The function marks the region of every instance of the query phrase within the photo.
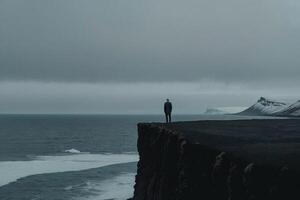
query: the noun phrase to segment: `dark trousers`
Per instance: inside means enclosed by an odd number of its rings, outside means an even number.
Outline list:
[[[165,113],[166,121],[166,123],[170,123],[171,121],[171,113]]]

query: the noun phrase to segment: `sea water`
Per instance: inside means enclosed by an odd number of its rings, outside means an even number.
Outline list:
[[[134,180],[138,158],[137,147],[137,130],[136,123],[141,122],[162,122],[165,117],[161,115],[0,115],[0,200],[7,200],[98,200],[113,199],[120,200],[132,197],[133,193]],[[228,115],[175,115],[173,119],[177,121],[198,120],[211,120],[248,119],[254,117],[247,117]]]

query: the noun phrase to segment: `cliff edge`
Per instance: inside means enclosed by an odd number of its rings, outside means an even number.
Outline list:
[[[133,200],[189,200],[198,199],[221,200],[239,200],[300,199],[300,124],[300,120],[282,119],[275,120],[247,120],[225,121],[207,121],[181,122],[169,124],[155,123],[144,123],[138,124],[138,151],[140,156]]]

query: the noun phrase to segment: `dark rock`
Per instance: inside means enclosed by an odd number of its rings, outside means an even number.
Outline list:
[[[246,190],[244,184],[244,178],[243,167],[241,163],[232,163],[230,168],[227,180],[228,188],[228,200],[243,200],[246,198],[245,193]]]
[[[300,177],[299,173],[300,167],[300,120],[242,120],[240,121],[208,121],[165,124],[138,124],[138,149],[140,156],[133,200],[191,200],[195,199],[224,200],[292,200],[300,199],[299,183]]]

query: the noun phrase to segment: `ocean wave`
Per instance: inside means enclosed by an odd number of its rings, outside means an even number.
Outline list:
[[[102,167],[115,164],[134,162],[138,161],[138,155],[134,154],[93,154],[81,153],[77,154],[54,156],[37,156],[34,160],[28,161],[0,161],[0,187],[14,181],[18,180],[18,179],[32,175],[41,174],[63,172],[74,171],[78,171],[95,168]]]
[[[108,200],[106,199],[122,200],[127,199],[133,196],[134,181],[135,177],[135,173],[124,173],[120,175],[103,181],[98,182],[90,181],[87,182],[85,187],[81,189],[86,191],[84,192],[89,193],[92,195],[85,197],[76,198],[76,200]]]
[[[82,153],[82,152],[76,149],[72,148],[72,149],[65,150],[66,153],[70,153],[77,154]]]

